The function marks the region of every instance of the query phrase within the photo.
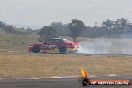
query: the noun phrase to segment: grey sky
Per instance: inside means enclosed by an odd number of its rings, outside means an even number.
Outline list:
[[[103,20],[110,19],[114,20],[118,18],[123,18],[121,17],[128,18],[132,23],[132,0],[0,0],[0,20],[5,22],[9,24],[24,25],[32,25],[37,26],[44,25],[48,25],[52,22],[55,21],[59,21],[65,23],[71,22],[70,21],[71,19],[76,18],[81,20],[85,22],[86,25],[94,25],[95,22],[97,22],[100,24]]]

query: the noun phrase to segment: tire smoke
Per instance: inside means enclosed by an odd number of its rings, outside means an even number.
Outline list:
[[[132,54],[132,39],[122,39],[124,38],[118,39],[112,39],[106,38],[103,38],[99,39],[92,39],[80,42],[80,47],[78,51],[78,53],[83,54]]]

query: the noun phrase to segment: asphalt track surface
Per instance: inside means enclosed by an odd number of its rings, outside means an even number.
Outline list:
[[[116,86],[118,85],[114,86],[107,86],[109,85],[105,86],[87,86],[85,87],[81,86],[80,81],[79,83],[79,78],[45,78],[41,79],[0,79],[0,88],[132,88],[132,85],[124,85],[120,86],[122,85]],[[132,76],[125,76],[111,77],[107,77],[104,76],[100,77],[93,77],[89,79],[131,79],[132,81]]]

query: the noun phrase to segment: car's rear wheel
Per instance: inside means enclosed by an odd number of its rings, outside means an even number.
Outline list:
[[[68,52],[67,48],[65,47],[59,47],[59,52],[62,54],[67,54]]]
[[[33,46],[32,48],[32,52],[35,53],[39,53],[40,51],[40,47],[38,46]]]

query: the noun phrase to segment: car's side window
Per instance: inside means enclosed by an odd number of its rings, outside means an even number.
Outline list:
[[[46,42],[49,43],[63,43],[64,42],[63,39],[50,39]]]
[[[59,43],[63,43],[63,40],[61,39],[58,40]]]
[[[52,39],[50,39],[45,42],[49,43],[53,43]]]

